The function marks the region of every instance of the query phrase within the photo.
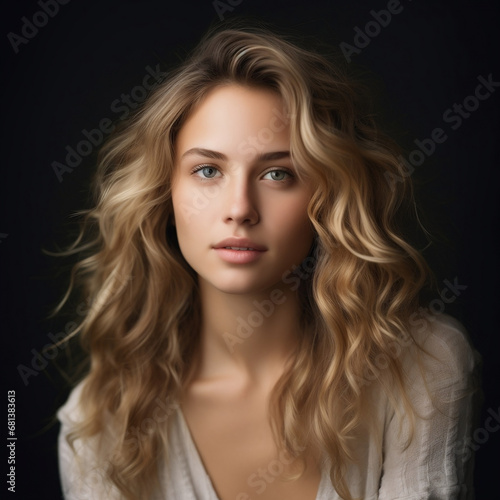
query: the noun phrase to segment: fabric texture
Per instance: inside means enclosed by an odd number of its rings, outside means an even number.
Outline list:
[[[367,380],[374,404],[367,421],[365,435],[358,440],[357,453],[360,461],[348,469],[348,483],[354,496],[368,500],[472,500],[474,496],[472,485],[473,458],[467,446],[474,422],[477,405],[479,356],[471,347],[461,325],[450,317],[428,317],[415,324],[412,335],[428,354],[422,355],[419,362],[414,351],[393,354],[403,356],[403,366],[409,381],[409,396],[418,416],[415,421],[413,440],[406,446],[410,428],[409,420],[397,418],[402,405],[392,404],[387,394],[375,380]],[[72,392],[68,400],[57,414],[62,425],[59,437],[59,463],[64,496],[66,500],[105,499],[113,500],[121,498],[115,487],[107,481],[100,460],[107,445],[94,439],[75,442],[76,455],[67,443],[66,437],[81,417],[81,383]],[[161,487],[150,500],[168,499],[183,500],[219,500],[199,455],[180,407],[175,407],[170,419],[168,461],[157,464]],[[341,500],[330,483],[328,461],[325,457],[319,489],[315,500]],[[254,498],[257,492],[248,485],[242,485],[242,492]],[[385,364],[380,360],[380,371]]]

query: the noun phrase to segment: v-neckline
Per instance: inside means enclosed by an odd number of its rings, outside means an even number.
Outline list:
[[[186,420],[185,419],[181,406],[178,406],[177,410],[182,434],[185,437],[187,446],[190,451],[190,459],[195,461],[195,467],[204,472],[204,485],[212,498],[205,500],[216,500],[220,500],[216,492],[211,479],[207,471],[199,453]],[[329,476],[324,468],[321,469],[321,478],[315,500],[323,500],[324,498],[328,498],[325,494],[329,486]]]

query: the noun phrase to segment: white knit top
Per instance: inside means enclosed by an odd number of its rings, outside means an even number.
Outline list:
[[[441,316],[438,320],[431,318],[423,320],[412,334],[432,357],[423,356],[425,383],[417,363],[412,355],[404,355],[403,366],[410,382],[409,395],[418,415],[413,439],[409,447],[404,446],[409,424],[404,420],[401,430],[395,411],[386,394],[375,381],[368,380],[375,404],[367,419],[371,426],[357,445],[358,464],[348,470],[348,482],[352,494],[366,500],[430,500],[473,499],[472,478],[472,456],[470,436],[474,421],[477,381],[474,374],[479,356],[472,350],[460,325],[449,317]],[[194,443],[180,407],[175,407],[169,420],[169,459],[158,464],[161,488],[150,499],[195,500],[244,500],[258,497],[256,480],[241,485],[241,493],[237,499],[219,499],[214,489]],[[72,392],[68,400],[57,414],[62,425],[59,438],[59,454],[60,472],[64,495],[67,500],[100,499],[121,499],[116,489],[106,481],[95,439],[87,442],[75,441],[76,455],[68,445],[66,437],[81,417],[81,383]],[[340,500],[329,479],[327,459],[323,465],[321,482],[315,500]],[[380,370],[385,367],[380,359]]]

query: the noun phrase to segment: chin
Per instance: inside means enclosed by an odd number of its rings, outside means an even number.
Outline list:
[[[224,280],[220,279],[214,280],[207,280],[205,277],[205,281],[212,287],[223,293],[234,295],[247,295],[260,294],[267,291],[280,281],[279,278],[274,281],[265,281],[253,279],[239,279],[234,277],[234,276]]]
[[[238,284],[233,283],[229,283],[213,284],[213,286],[223,293],[234,295],[249,295],[253,294],[260,293],[267,288],[256,284],[246,284],[242,283]]]

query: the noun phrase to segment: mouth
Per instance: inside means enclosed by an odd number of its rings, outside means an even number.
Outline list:
[[[225,246],[227,247],[222,247],[222,248],[230,250],[243,251],[257,251],[256,249],[249,247],[235,247]]]
[[[267,250],[265,246],[256,243],[248,239],[240,238],[229,238],[220,242],[213,247],[221,260],[230,264],[249,264],[258,261]]]
[[[217,250],[221,249],[239,251],[247,251],[264,252],[268,249],[263,245],[257,243],[247,238],[243,238],[231,237],[232,238],[227,238],[214,245],[213,248]]]

